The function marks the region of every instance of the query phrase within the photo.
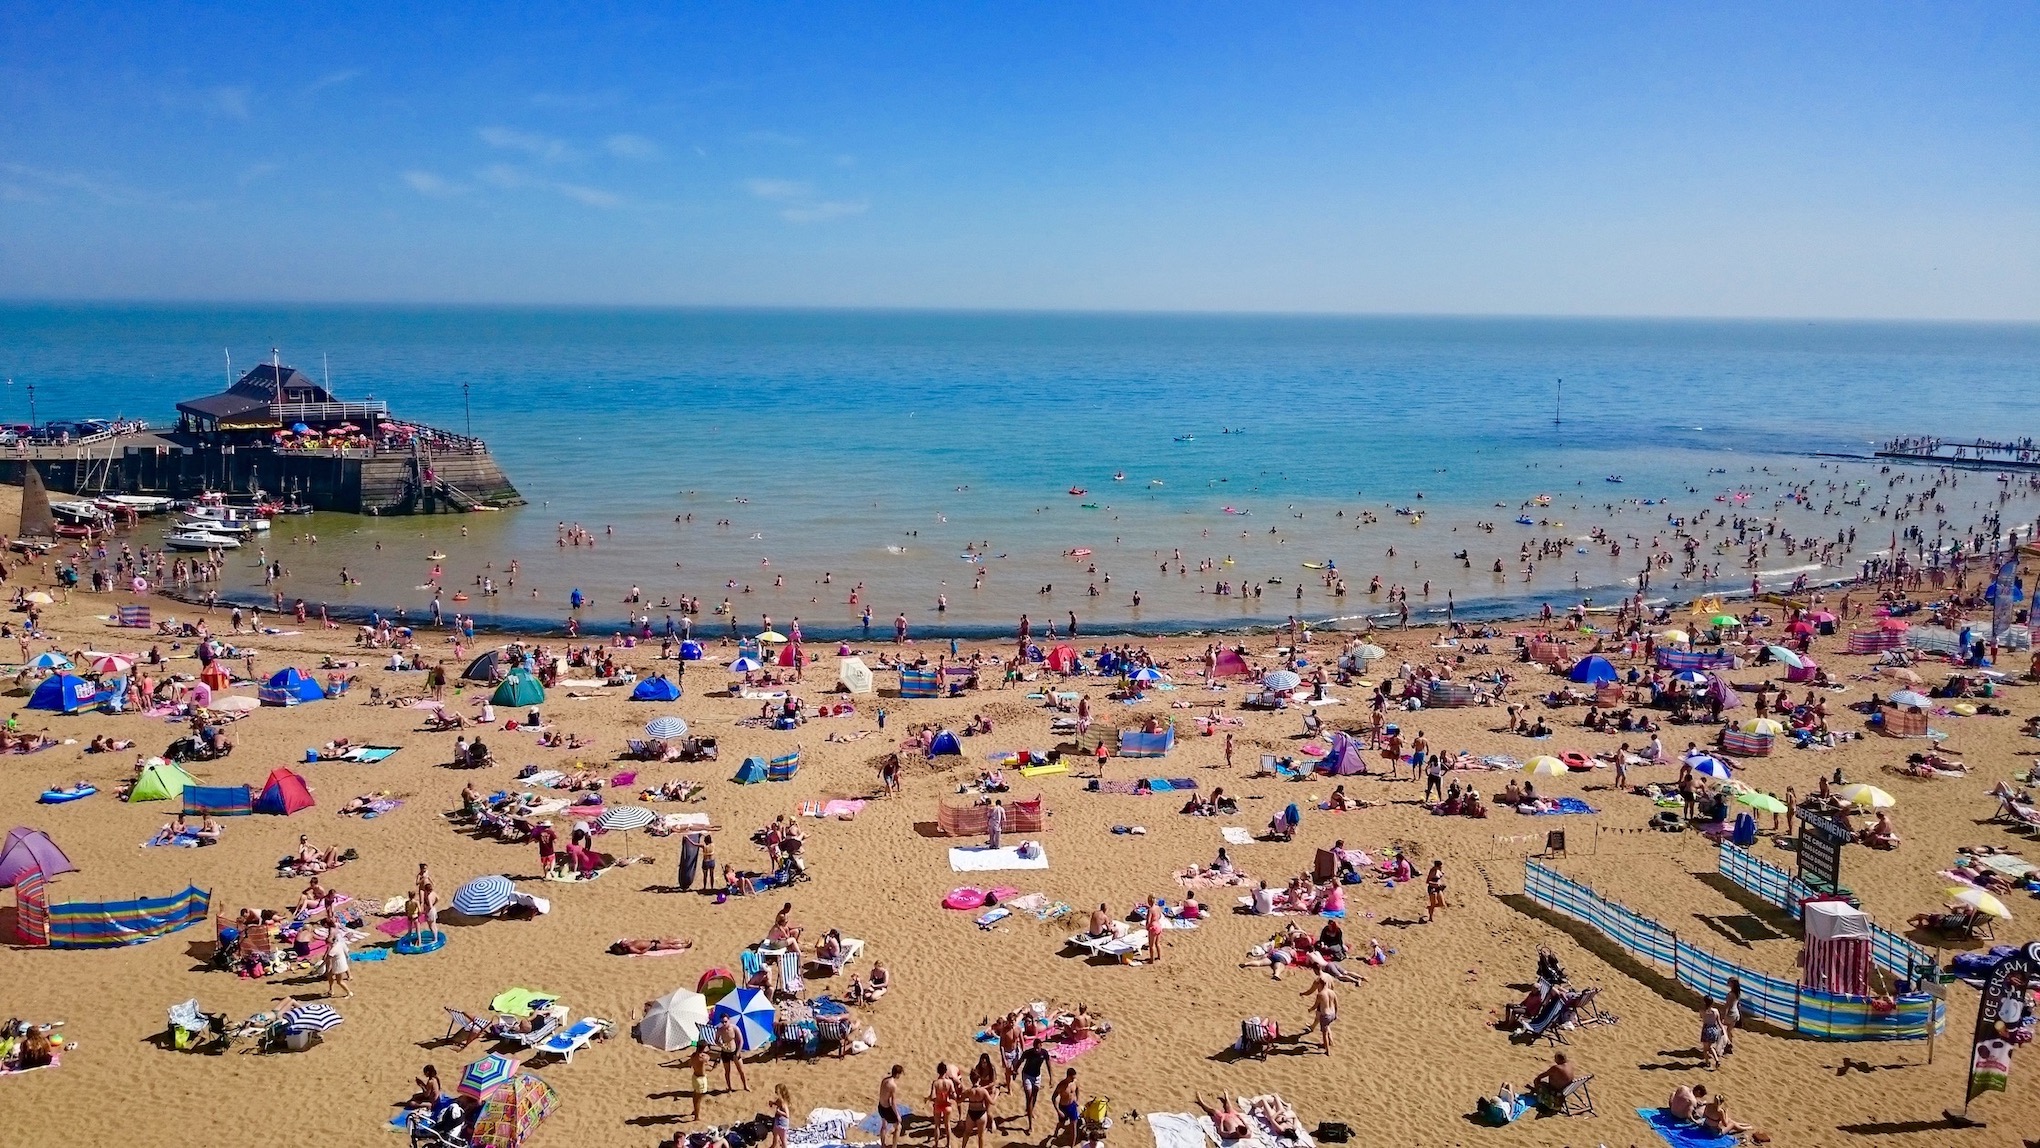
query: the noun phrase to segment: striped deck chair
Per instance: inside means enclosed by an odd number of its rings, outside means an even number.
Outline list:
[[[762,972],[764,968],[762,961],[755,949],[745,949],[740,954],[740,968],[747,981]]]
[[[776,994],[781,997],[798,998],[805,992],[805,983],[799,953],[790,950],[780,956],[778,964]]]

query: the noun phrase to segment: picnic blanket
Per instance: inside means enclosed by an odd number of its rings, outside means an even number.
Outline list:
[[[195,831],[178,835],[169,841],[151,839],[142,843],[141,847],[145,848],[162,847],[175,847],[196,848],[202,844]]]
[[[339,760],[363,764],[374,764],[382,761],[398,752],[401,747],[377,746],[361,746],[349,750],[340,756]]]
[[[1598,812],[1582,799],[1568,796],[1556,799],[1556,808],[1533,810],[1534,815],[1551,815],[1592,814]],[[1524,812],[1519,808],[1518,812]]]
[[[1220,829],[1222,839],[1227,843],[1233,845],[1245,845],[1252,844],[1255,840],[1250,830],[1243,827],[1233,826],[1225,826]]]
[[[1206,1136],[1197,1116],[1189,1114],[1148,1112],[1146,1116],[1157,1148],[1207,1148]]]
[[[1007,870],[1047,869],[1049,865],[1045,850],[1036,845],[1035,856],[1028,858],[1020,857],[1017,846],[1007,846],[996,849],[987,847],[965,848],[952,847],[949,851],[949,859],[952,870],[958,872],[985,872]]]
[[[1638,1108],[1637,1112],[1660,1138],[1675,1148],[1731,1148],[1738,1142],[1735,1136],[1710,1134],[1701,1125],[1674,1117],[1668,1109],[1646,1109]]]

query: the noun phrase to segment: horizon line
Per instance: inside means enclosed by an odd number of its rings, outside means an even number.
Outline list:
[[[201,308],[294,309],[404,309],[461,311],[610,311],[783,314],[814,313],[881,315],[1184,318],[1463,320],[1796,324],[2040,327],[2040,318],[1956,318],[1911,316],[1767,315],[1721,313],[1660,314],[1571,312],[1316,310],[1223,308],[1114,308],[1001,306],[953,306],[898,304],[572,302],[441,300],[292,299],[100,297],[16,297],[0,295],[0,309],[21,310],[40,308],[162,309]]]

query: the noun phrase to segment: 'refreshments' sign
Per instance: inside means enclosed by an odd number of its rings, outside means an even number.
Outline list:
[[[2006,1091],[2013,1049],[2032,1041],[2035,1034],[2035,994],[2040,991],[2040,941],[2032,942],[1998,962],[1988,977],[1982,992],[1971,1058],[1971,1070],[1964,1104],[1987,1091]]]
[[[1847,827],[1803,805],[1799,815],[1801,826],[1798,842],[1798,877],[1809,886],[1826,893],[1833,893],[1840,890],[1841,847],[1852,839]]]

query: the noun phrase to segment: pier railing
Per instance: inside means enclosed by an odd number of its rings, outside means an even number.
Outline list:
[[[365,427],[389,417],[387,403],[380,401],[335,402],[313,403],[274,403],[272,408],[279,423],[286,428],[300,422],[310,425],[357,422]]]

